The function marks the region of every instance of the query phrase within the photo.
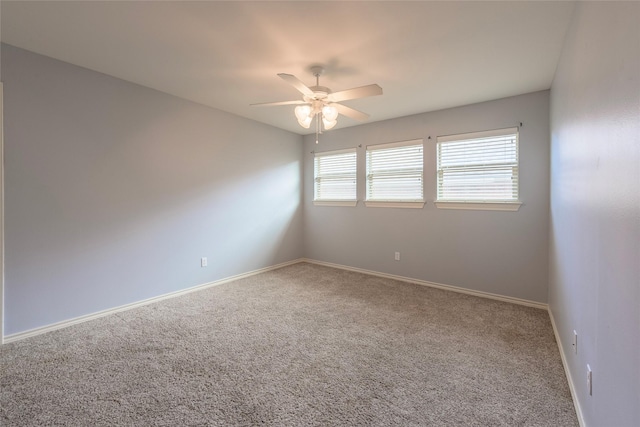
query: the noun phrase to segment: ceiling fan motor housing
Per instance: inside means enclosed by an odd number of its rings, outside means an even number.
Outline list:
[[[302,97],[308,102],[312,102],[314,100],[320,100],[325,99],[331,94],[331,90],[327,87],[321,86],[312,86],[308,88],[313,92],[313,96],[306,96]]]

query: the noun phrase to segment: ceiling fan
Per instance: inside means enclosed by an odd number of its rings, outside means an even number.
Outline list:
[[[320,66],[312,66],[310,70],[316,78],[316,85],[308,87],[294,75],[283,73],[277,75],[298,90],[303,95],[302,100],[298,100],[251,104],[253,106],[269,106],[296,105],[295,114],[299,124],[304,128],[309,129],[314,118],[316,118],[316,136],[324,130],[328,130],[336,126],[338,113],[361,122],[368,119],[369,115],[339,103],[343,101],[378,95],[382,95],[382,88],[376,84],[372,84],[364,86],[336,92],[332,92],[328,87],[320,86],[318,77],[324,73],[324,68]]]

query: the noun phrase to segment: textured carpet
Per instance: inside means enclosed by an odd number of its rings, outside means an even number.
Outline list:
[[[1,371],[0,422],[4,426],[51,425],[87,426],[92,425],[181,426],[212,425],[293,425],[512,426],[574,426],[578,424],[547,312],[539,310],[306,263],[302,263],[2,346],[0,352]]]

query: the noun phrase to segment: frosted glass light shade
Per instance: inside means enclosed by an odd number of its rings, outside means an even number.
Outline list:
[[[336,125],[337,121],[338,120],[327,120],[327,118],[325,117],[323,117],[323,121],[324,129],[327,130],[331,129],[332,128]]]
[[[311,112],[312,110],[310,105],[300,105],[295,107],[295,115],[299,122],[303,122],[307,118],[311,117]]]
[[[326,105],[322,108],[322,112],[324,119],[325,117],[327,121],[331,122],[336,121],[338,115],[338,111],[337,110],[333,105],[329,104],[330,105]]]
[[[298,123],[304,128],[308,129],[309,128],[312,121],[312,117],[310,116],[306,116],[306,117],[302,119],[298,119]]]

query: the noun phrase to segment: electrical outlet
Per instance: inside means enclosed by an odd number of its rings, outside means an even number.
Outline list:
[[[577,354],[578,352],[578,335],[575,329],[573,332],[573,341],[574,353]]]
[[[400,252],[395,252],[395,259],[396,261],[400,261]]]
[[[201,267],[207,267],[208,263],[207,257],[202,257],[201,260]]]
[[[592,379],[592,371],[589,364],[587,364],[587,384],[588,392],[591,397],[592,393],[592,388],[593,384]]]

